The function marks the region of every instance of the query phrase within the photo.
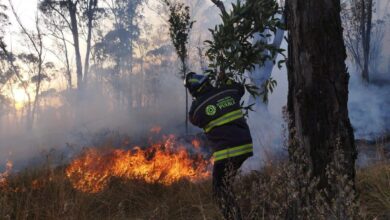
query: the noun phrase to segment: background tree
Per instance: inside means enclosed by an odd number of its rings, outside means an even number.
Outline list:
[[[57,14],[53,14],[51,17],[43,16],[43,22],[45,23],[47,35],[53,39],[53,47],[47,47],[47,50],[53,55],[61,62],[64,67],[62,71],[61,71],[65,77],[67,82],[67,89],[72,89],[72,78],[73,80],[72,74],[73,68],[71,64],[70,51],[69,44],[73,44],[66,37],[67,31],[66,33],[67,26],[66,22],[64,22],[62,18]]]
[[[139,9],[143,1],[141,0],[132,1],[118,0],[113,1],[105,1],[106,4],[110,13],[109,18],[113,18],[113,28],[107,32],[95,46],[96,54],[99,60],[109,62],[113,61],[114,65],[113,70],[119,75],[127,71],[131,74],[132,70],[134,48],[135,42],[139,39],[140,31],[138,24],[141,17]]]
[[[36,84],[35,89],[35,93],[34,102],[31,114],[28,121],[27,127],[32,128],[34,121],[35,116],[39,101],[39,96],[41,85],[41,83],[45,77],[42,72],[43,72],[43,43],[42,38],[43,38],[39,24],[38,15],[36,15],[35,28],[36,26],[36,33],[30,33],[22,23],[11,1],[9,0],[9,5],[11,6],[12,12],[16,19],[18,24],[22,30],[22,34],[26,36],[29,42],[32,46],[34,53],[28,54],[21,54],[18,56],[21,61],[27,64],[32,64],[33,68],[28,68],[31,70],[32,74],[31,78],[31,82]]]
[[[81,89],[82,85],[83,75],[83,71],[80,48],[79,32],[78,19],[79,10],[78,6],[80,1],[78,0],[63,0],[59,1],[49,0],[42,0],[40,3],[40,10],[47,16],[51,17],[55,14],[58,14],[62,18],[64,22],[66,22],[68,28],[71,32],[73,39],[73,43],[75,56],[77,77],[77,88]]]
[[[6,13],[6,11],[8,7],[1,2],[3,1],[0,1],[0,48],[2,51],[1,55],[2,61],[6,61],[7,59],[7,57],[5,53],[8,52],[6,48],[7,46],[5,42],[4,41],[5,27],[8,26],[9,22],[8,16]],[[0,94],[3,87],[8,81],[11,78],[12,74],[7,73],[6,68],[5,69],[3,64],[2,66],[3,68],[0,69]]]
[[[96,12],[101,11],[98,7],[98,0],[88,0],[84,2],[82,2],[82,6],[84,9],[83,18],[86,19],[87,23],[86,28],[87,28],[87,32],[86,47],[87,45],[86,52],[84,66],[84,73],[83,80],[85,84],[88,80],[88,77],[89,71],[90,59],[92,43],[92,32],[94,25],[93,25],[95,20],[97,20],[96,17],[99,14]]]
[[[94,56],[97,62],[94,69],[103,73],[111,83],[115,91],[117,97],[120,101],[122,107],[128,107],[132,109],[133,105],[140,106],[140,95],[136,95],[134,91],[135,84],[131,85],[136,79],[137,81],[135,74],[133,74],[133,67],[135,63],[134,54],[134,49],[140,37],[140,20],[142,19],[141,12],[142,12],[141,8],[143,0],[128,1],[122,0],[106,0],[102,2],[105,4],[107,19],[112,21],[112,26],[109,27],[108,31],[99,30],[99,39],[94,48]]]
[[[195,21],[192,21],[190,15],[190,8],[181,3],[171,3],[168,1],[164,1],[169,8],[169,19],[168,21],[170,25],[169,32],[171,39],[181,63],[181,71],[183,79],[185,78],[187,73],[189,70],[187,62],[188,56],[188,50],[187,46],[189,39],[189,34]],[[188,135],[188,91],[189,90],[185,89],[186,99],[186,117],[185,122],[186,132]]]
[[[5,27],[9,25],[9,19],[7,14],[6,13],[8,7],[1,1],[0,2],[0,115],[9,111],[10,110],[11,102],[3,93],[3,89],[12,78],[14,75],[8,64],[9,64],[9,58],[12,58],[10,57],[8,52],[6,47],[7,47],[6,43],[4,41]]]
[[[374,13],[381,9],[376,7],[378,2],[371,0],[345,0],[342,4],[342,18],[344,30],[345,45],[352,60],[357,66],[359,71],[361,71],[361,76],[364,81],[368,83],[370,80],[370,73],[374,73],[378,72],[378,63],[381,56],[381,50],[383,42],[385,29],[384,25],[388,19],[388,15],[380,16],[377,12],[377,19],[373,18]]]
[[[355,161],[357,153],[354,141],[354,136],[348,114],[348,87],[349,75],[345,64],[346,54],[342,33],[340,14],[340,1],[314,0],[287,0],[287,23],[289,32],[288,73],[289,88],[287,109],[290,121],[290,147],[289,152],[292,156],[296,149],[293,144],[296,139],[299,147],[303,148],[310,160],[312,172],[311,177],[319,179],[318,189],[327,191],[327,202],[333,201],[337,194],[337,190],[328,179],[326,171],[334,156],[340,157],[334,152],[342,152],[344,172],[339,175],[346,176],[354,184],[355,172]]]
[[[363,53],[364,62],[362,73],[362,78],[367,82],[369,82],[369,66],[370,52],[371,36],[372,24],[373,4],[373,0],[361,0],[361,22],[362,32],[361,30],[362,35]]]
[[[65,23],[67,28],[71,33],[73,40],[74,51],[75,55],[77,78],[77,88],[81,89],[83,85],[83,79],[87,80],[88,75],[91,49],[92,45],[91,46],[93,23],[98,18],[97,14],[101,11],[98,7],[98,0],[90,0],[86,1],[74,0],[63,0],[59,1],[49,0],[41,0],[39,4],[40,4],[40,10],[50,19],[56,19],[61,18],[63,23]],[[86,27],[87,37],[86,42],[87,48],[85,56],[86,60],[84,64],[84,73],[83,71],[83,67],[80,44],[81,39],[80,34],[80,27],[86,20]]]

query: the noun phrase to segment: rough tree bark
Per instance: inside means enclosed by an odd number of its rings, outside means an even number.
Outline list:
[[[304,148],[312,163],[313,176],[320,178],[318,188],[328,190],[332,198],[332,191],[326,176],[326,168],[330,163],[336,147],[343,151],[346,164],[347,175],[353,182],[355,175],[355,161],[357,153],[354,141],[354,135],[349,118],[347,105],[348,99],[348,87],[349,75],[345,64],[346,54],[343,38],[340,15],[340,0],[287,0],[287,24],[289,32],[288,73],[289,88],[287,109],[290,117],[290,138],[296,137],[299,141],[300,146]]]

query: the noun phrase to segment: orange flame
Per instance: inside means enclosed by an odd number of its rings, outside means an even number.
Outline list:
[[[7,179],[13,167],[13,163],[11,161],[7,161],[6,166],[6,168],[4,172],[2,173],[0,173],[0,188],[4,188],[8,186],[8,182]]]
[[[201,144],[200,140],[196,139],[193,139],[192,142],[191,142],[195,149],[199,150],[201,145]]]
[[[66,173],[74,188],[84,192],[95,193],[104,190],[112,177],[118,177],[124,179],[141,179],[148,183],[157,183],[169,185],[182,179],[187,179],[191,181],[197,181],[205,179],[210,176],[209,166],[210,162],[206,160],[199,154],[192,156],[188,153],[185,147],[177,143],[175,136],[171,136],[165,137],[163,142],[155,144],[144,150],[136,146],[134,150],[124,150],[118,149],[114,150],[104,151],[92,148],[88,149],[78,158],[73,161],[66,169]]]

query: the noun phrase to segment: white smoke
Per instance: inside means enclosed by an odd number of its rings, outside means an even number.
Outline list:
[[[349,114],[352,125],[353,126],[356,139],[365,139],[372,140],[379,136],[383,135],[385,133],[390,131],[390,84],[383,79],[382,85],[371,83],[367,85],[363,83],[358,73],[351,73],[349,88]]]

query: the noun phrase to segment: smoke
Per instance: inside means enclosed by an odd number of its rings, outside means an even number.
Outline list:
[[[123,104],[115,94],[114,90],[107,90],[108,85],[100,82],[89,82],[87,89],[81,95],[76,91],[65,91],[54,95],[50,100],[59,100],[59,106],[47,106],[41,109],[32,129],[26,128],[25,117],[16,114],[8,115],[1,114],[0,123],[0,164],[4,164],[7,159],[15,162],[17,167],[23,167],[36,158],[42,160],[42,156],[54,150],[66,157],[71,157],[83,147],[92,147],[97,134],[103,136],[110,131],[129,135],[130,140],[136,140],[147,136],[151,127],[158,125],[164,128],[164,132],[173,133],[183,130],[185,115],[185,102],[184,89],[180,78],[173,73],[167,73],[159,81],[153,93],[143,94],[147,97],[155,96],[155,103],[145,107],[140,107]],[[141,82],[134,81],[130,85],[135,86]]]
[[[26,129],[26,118],[20,113],[10,114],[0,111],[0,168],[8,160],[16,161],[17,167],[23,167],[31,163],[31,158],[41,158],[53,149],[64,154],[65,159],[70,158],[83,147],[94,146],[97,134],[103,137],[113,131],[122,134],[129,135],[130,140],[136,140],[147,136],[151,127],[155,125],[160,125],[165,133],[173,133],[184,134],[185,104],[184,90],[181,78],[176,74],[178,65],[160,67],[163,61],[150,68],[156,78],[156,83],[152,86],[145,88],[141,80],[136,78],[123,82],[131,89],[118,92],[119,86],[97,80],[88,82],[88,86],[81,96],[75,90],[59,92],[44,100],[57,100],[58,105],[42,107],[32,129]],[[256,169],[285,155],[287,150],[283,148],[284,126],[282,108],[286,105],[288,89],[287,72],[285,68],[280,69],[274,68],[272,76],[279,84],[269,98],[269,105],[250,113],[248,120],[250,126],[255,148],[254,156],[243,165],[244,170]],[[372,139],[381,134],[390,130],[390,116],[389,83],[384,83],[385,76],[373,76],[375,83],[367,86],[361,82],[358,74],[352,73],[350,83],[349,112],[356,138]],[[200,69],[196,47],[202,45],[203,40],[210,38],[207,28],[211,28],[220,21],[217,8],[208,1],[197,12],[196,22],[191,36],[190,48],[192,48],[190,56],[190,67]],[[132,104],[137,95],[131,94],[137,89],[142,90],[147,99],[152,98],[154,104],[139,107],[140,103]],[[162,42],[153,42],[156,49],[169,43],[160,33],[153,33]],[[202,131],[197,128],[191,126],[190,133],[194,134]],[[285,41],[282,48],[287,49]],[[122,97],[133,96],[127,100]]]
[[[263,166],[277,161],[285,157],[287,153],[287,149],[285,149],[284,142],[287,134],[285,134],[286,128],[286,123],[283,118],[283,108],[287,103],[288,84],[287,79],[287,71],[285,65],[281,69],[274,67],[271,77],[277,81],[277,86],[274,91],[270,95],[268,105],[260,103],[253,112],[249,112],[248,123],[250,127],[254,146],[254,156],[250,158],[243,164],[243,171],[256,170]],[[282,45],[283,48],[288,48],[285,40]]]
[[[351,73],[349,88],[349,114],[352,125],[353,126],[356,139],[362,139],[373,140],[379,136],[383,135],[385,133],[390,131],[390,111],[389,113],[390,105],[390,84],[386,80],[385,76],[375,75],[371,75],[371,77],[374,82],[367,85],[363,83],[358,73]],[[379,79],[381,80],[374,80]]]
[[[371,73],[371,83],[365,85],[357,71],[350,71],[349,96],[348,109],[349,107],[349,115],[356,139],[363,139],[371,141],[390,132],[390,74],[386,73]],[[268,163],[270,163],[286,156],[287,150],[284,141],[287,134],[285,134],[286,123],[283,118],[282,108],[287,104],[288,85],[287,72],[285,66],[281,69],[275,68],[271,76],[279,83],[274,91],[270,96],[268,106],[258,109],[254,112],[250,112],[248,120],[251,130],[251,132],[254,143],[255,152],[253,157],[246,161],[243,167],[245,171],[256,169]],[[359,156],[360,160],[366,156],[362,152]],[[353,65],[349,64],[350,69],[355,69]],[[282,47],[287,48],[285,41]]]

